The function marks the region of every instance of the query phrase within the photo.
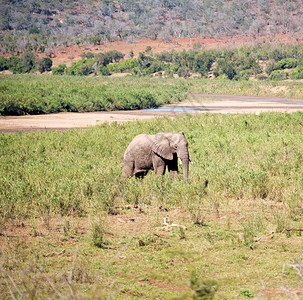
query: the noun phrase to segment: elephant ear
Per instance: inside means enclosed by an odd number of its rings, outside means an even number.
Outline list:
[[[155,142],[153,143],[152,150],[153,152],[167,160],[173,160],[173,153],[170,144],[169,139],[162,135],[156,135],[155,138]]]

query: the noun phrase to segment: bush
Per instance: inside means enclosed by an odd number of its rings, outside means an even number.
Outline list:
[[[258,74],[257,76],[256,74],[256,79],[259,80],[264,81],[262,80],[267,80],[268,78],[266,75],[262,74]]]
[[[298,60],[296,59],[290,58],[286,58],[288,59],[283,59],[277,62],[276,65],[275,69],[278,70],[289,69],[296,68],[298,64]]]
[[[29,73],[34,70],[36,69],[36,59],[33,53],[29,52],[25,52],[20,59],[12,59],[13,65],[10,69],[12,70],[14,74],[18,73],[22,74],[25,73]]]
[[[275,69],[276,71],[276,63],[274,61],[270,61],[267,65],[265,71],[269,76]]]
[[[234,64],[231,62],[230,62],[226,59],[222,60],[220,60],[218,61],[218,65],[215,70],[214,73],[215,76],[217,77],[221,75],[226,75],[228,79],[233,79],[237,74],[236,69],[235,71]]]
[[[7,70],[9,67],[8,60],[4,57],[0,57],[0,71]]]
[[[127,72],[133,73],[135,68],[139,67],[139,63],[137,59],[134,59],[130,58],[119,62],[113,63],[108,65],[108,69],[110,73],[114,73]]]
[[[288,77],[288,73],[284,71],[276,70],[272,72],[269,77],[269,80],[286,80]]]
[[[20,58],[15,56],[11,56],[8,60],[8,67],[10,70],[14,70],[12,69],[21,62],[21,59]]]
[[[80,55],[80,56],[83,60],[91,58],[94,58],[94,54],[90,52],[82,52]]]
[[[104,221],[101,221],[100,219],[98,220],[97,220],[91,224],[91,235],[92,243],[95,247],[102,248],[104,247],[104,242],[105,244],[104,237],[105,233],[104,226]]]
[[[111,75],[110,71],[109,71],[108,67],[101,65],[99,65],[97,69],[97,74],[99,74],[103,76],[107,76]]]
[[[52,66],[52,60],[49,58],[43,58],[38,64],[38,69],[40,73],[42,73],[46,71],[50,71]]]
[[[217,291],[218,291],[219,287],[218,282],[214,280],[204,279],[198,277],[196,273],[192,273],[190,280],[190,286],[193,291],[193,294],[192,299],[197,300],[202,300],[202,299],[206,300],[210,300],[214,298]]]
[[[45,46],[41,45],[40,44],[39,48],[38,48],[40,53],[44,53],[45,51]]]
[[[94,73],[94,69],[93,66],[94,60],[92,59],[89,59],[85,60],[80,60],[77,62],[73,62],[71,66],[72,67],[67,68],[66,73],[67,75],[71,75],[84,76]]]
[[[242,70],[244,71],[241,71],[236,75],[233,77],[233,80],[249,80],[249,79],[251,75],[249,71],[246,70]]]
[[[55,75],[64,75],[66,72],[67,66],[65,64],[61,64],[57,67],[54,67],[52,70],[52,74]]]
[[[290,74],[290,78],[293,79],[303,79],[303,66],[300,66],[296,67],[295,71]]]

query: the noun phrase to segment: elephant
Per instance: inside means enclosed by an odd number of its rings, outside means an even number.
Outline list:
[[[157,175],[164,175],[167,165],[169,173],[176,177],[178,172],[178,158],[181,159],[183,166],[183,176],[186,183],[188,179],[189,162],[188,143],[183,132],[182,131],[176,134],[164,132],[153,135],[143,134],[137,135],[131,142],[127,148],[124,155],[124,163],[123,167],[122,178],[128,178],[134,175],[138,178],[142,178],[147,174],[149,170],[154,170]]]

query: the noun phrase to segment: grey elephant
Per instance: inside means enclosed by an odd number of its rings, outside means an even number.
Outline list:
[[[124,163],[122,175],[123,178],[134,176],[143,178],[147,174],[149,170],[154,170],[157,175],[165,175],[166,166],[168,167],[168,171],[176,177],[178,170],[178,158],[181,159],[183,166],[183,172],[184,180],[187,181],[188,179],[189,162],[188,143],[182,131],[176,134],[170,133],[158,133],[154,135],[140,134],[133,139],[127,148],[124,155]]]

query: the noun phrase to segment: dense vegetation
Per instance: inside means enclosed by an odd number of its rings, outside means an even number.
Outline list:
[[[268,79],[272,80],[299,79],[303,79],[303,49],[302,45],[291,46],[279,45],[274,46],[266,44],[254,47],[250,46],[246,46],[234,49],[206,50],[201,50],[201,44],[195,43],[192,50],[179,52],[175,51],[165,51],[158,53],[153,53],[152,48],[148,47],[135,58],[131,50],[126,59],[124,54],[118,51],[110,51],[103,53],[94,54],[90,52],[85,52],[81,53],[82,59],[73,63],[69,68],[64,64],[52,68],[52,60],[49,58],[37,59],[32,52],[26,52],[19,57],[15,56],[8,58],[0,57],[0,71],[6,70],[10,70],[14,73],[29,73],[37,71],[41,73],[52,70],[52,74],[57,75],[77,75],[81,76],[90,75],[97,75],[108,76],[115,73],[126,73],[138,76],[148,76],[171,77],[175,76],[187,78],[191,76],[223,78],[235,80],[247,80],[253,77],[262,80]]]
[[[39,215],[41,210],[50,214],[56,213],[81,215],[86,214],[91,210],[112,206],[116,198],[122,198],[127,203],[135,203],[138,196],[143,202],[154,197],[162,204],[181,205],[180,201],[194,201],[195,197],[208,197],[211,190],[219,198],[230,198],[243,199],[258,198],[275,201],[298,201],[303,197],[301,188],[303,155],[301,150],[303,113],[286,114],[272,113],[258,116],[252,115],[239,116],[231,115],[227,117],[214,115],[196,116],[187,116],[179,118],[130,123],[125,125],[101,125],[84,131],[76,130],[65,132],[53,132],[22,134],[0,134],[1,150],[1,198],[0,211],[2,216],[13,217],[18,215],[23,217]],[[154,133],[163,131],[176,132],[184,130],[190,146],[190,157],[194,163],[191,167],[190,184],[184,185],[182,180],[172,184],[168,177],[161,183],[152,175],[139,187],[134,179],[123,183],[120,179],[124,151],[133,137],[141,132]],[[207,191],[204,186],[206,179],[209,183]],[[155,179],[159,184],[152,184]]]
[[[129,42],[139,38],[147,38],[168,40],[175,37],[231,36],[245,34],[252,35],[273,35],[277,33],[287,34],[295,38],[302,35],[302,23],[300,17],[302,13],[302,2],[298,0],[289,1],[283,0],[257,0],[251,1],[239,0],[207,0],[203,1],[195,0],[130,0],[82,1],[60,0],[53,1],[45,0],[7,1],[0,1],[0,51],[13,53],[17,51],[22,52],[26,50],[50,51],[56,46],[84,43],[100,43],[104,41],[125,40]]]
[[[13,115],[34,114],[51,113],[63,111],[73,112],[121,110],[141,109],[158,107],[164,104],[178,102],[186,98],[187,85],[184,81],[176,85],[167,80],[151,80],[147,81],[143,79],[137,80],[130,79],[108,78],[105,80],[101,78],[85,78],[74,76],[64,76],[14,75],[0,75],[0,114],[5,115]]]
[[[244,299],[262,294],[267,299],[283,298],[284,293],[297,292],[302,287],[302,279],[289,264],[303,268],[298,259],[302,249],[302,162],[302,134],[303,114],[299,112],[290,114],[276,113],[237,115],[217,115],[183,116],[179,118],[162,118],[141,122],[130,122],[122,125],[106,124],[82,130],[22,133],[0,133],[0,218],[1,264],[0,293],[9,299],[11,293],[20,298],[28,296],[82,299],[102,298],[127,299],[137,297],[151,299],[173,297],[177,299],[213,299],[214,295],[219,299]],[[190,156],[193,163],[190,167],[190,181],[185,185],[181,173],[175,182],[168,174],[158,178],[152,171],[142,182],[135,179],[121,180],[123,154],[128,144],[136,134],[164,131],[176,132],[184,130],[189,143]],[[178,227],[168,231],[161,230],[164,216],[168,216],[175,223],[187,226],[187,230]]]
[[[300,82],[292,81],[273,81],[237,80],[219,79],[213,80],[197,78],[183,78],[129,77],[122,78],[108,77],[91,77],[47,75],[0,75],[0,115],[10,115],[39,114],[61,112],[82,112],[87,111],[139,109],[160,107],[165,104],[174,103],[184,100],[188,97],[188,93],[219,94],[249,95],[260,96],[276,96],[303,99],[303,86]]]

